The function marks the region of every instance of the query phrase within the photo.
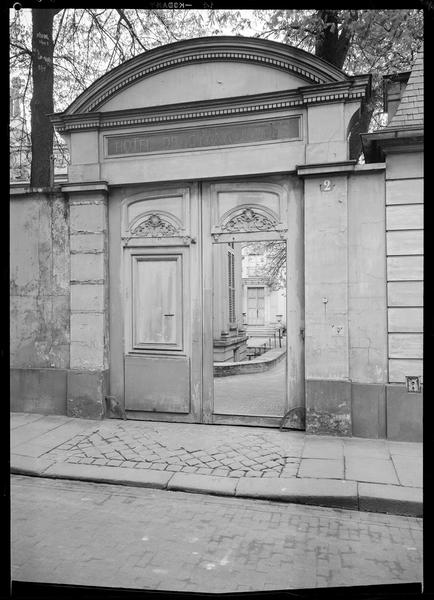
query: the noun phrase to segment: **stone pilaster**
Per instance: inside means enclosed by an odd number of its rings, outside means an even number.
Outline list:
[[[332,168],[328,165],[300,167],[299,174],[305,177],[305,345],[306,401],[306,431],[313,433],[324,433],[340,435],[351,435],[351,387],[349,377],[348,266],[348,182],[346,171],[353,164],[337,163]]]
[[[67,414],[76,417],[101,418],[105,412],[105,402],[108,374],[108,229],[107,186],[104,181],[91,184],[66,185],[63,190],[68,193],[70,209],[70,231],[71,269],[70,273],[71,295],[70,303],[71,309],[70,325],[71,331],[70,362],[67,391]]]

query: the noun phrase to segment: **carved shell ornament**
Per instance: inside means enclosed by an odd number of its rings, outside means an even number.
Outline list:
[[[234,232],[241,231],[261,231],[275,228],[276,222],[265,215],[258,212],[251,208],[245,208],[240,214],[233,217],[222,226],[222,231]]]
[[[167,221],[162,219],[160,215],[156,214],[151,214],[147,219],[142,222],[132,230],[133,235],[138,235],[146,237],[171,237],[179,234],[178,230],[173,225]]]

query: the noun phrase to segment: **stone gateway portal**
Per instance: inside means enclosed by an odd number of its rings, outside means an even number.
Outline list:
[[[38,375],[36,389],[46,377],[57,378],[64,404],[47,399],[47,411],[94,418],[106,416],[105,397],[115,398],[130,419],[250,425],[279,427],[286,416],[286,426],[318,433],[419,440],[421,433],[421,392],[406,391],[406,377],[412,376],[418,387],[422,373],[421,334],[422,278],[418,271],[421,260],[423,126],[416,120],[409,129],[403,115],[385,129],[400,131],[399,145],[382,132],[363,135],[365,163],[360,165],[349,153],[349,142],[360,107],[370,98],[370,75],[350,76],[310,54],[284,44],[244,37],[214,37],[188,40],[156,48],[129,60],[100,78],[52,120],[69,147],[71,158],[67,180],[59,186],[56,203],[65,205],[63,234],[68,266],[63,292],[68,296],[67,352],[55,367]],[[28,373],[28,357],[17,340],[13,353],[12,388],[16,411],[30,408],[26,392],[37,368],[49,366],[39,359]],[[15,188],[16,208],[11,222],[21,226],[36,199]],[[413,89],[421,72],[416,67],[405,90]]]

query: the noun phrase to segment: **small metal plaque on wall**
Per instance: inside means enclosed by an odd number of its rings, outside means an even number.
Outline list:
[[[320,185],[320,190],[323,192],[328,192],[332,191],[335,186],[333,182],[329,179],[325,179]]]
[[[418,376],[406,376],[406,384],[407,390],[408,392],[419,393],[421,392],[421,386],[420,377]]]

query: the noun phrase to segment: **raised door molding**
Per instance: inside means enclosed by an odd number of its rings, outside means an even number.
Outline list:
[[[122,243],[124,247],[166,245],[188,245],[196,241],[191,237],[190,210],[190,190],[187,186],[182,188],[171,188],[159,190],[149,190],[132,195],[125,199],[122,206]]]
[[[211,229],[211,234],[214,240],[218,241],[223,236],[245,233],[250,233],[254,234],[268,232],[277,232],[283,239],[287,231],[287,212],[286,191],[284,187],[271,183],[240,182],[236,183],[219,183],[211,186],[212,204],[211,216],[212,220]]]

